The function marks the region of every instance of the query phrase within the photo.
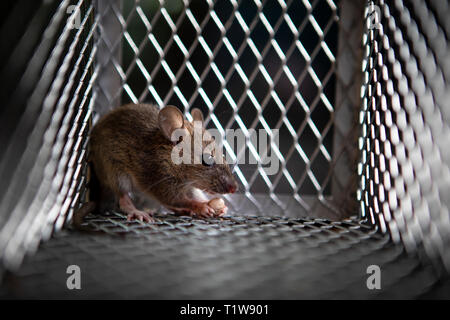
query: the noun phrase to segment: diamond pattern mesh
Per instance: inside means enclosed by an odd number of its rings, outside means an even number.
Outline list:
[[[366,55],[363,65],[364,72],[363,103],[360,119],[362,134],[360,141],[362,160],[358,169],[361,179],[361,188],[359,192],[363,216],[367,216],[384,231],[389,230],[394,241],[402,241],[409,252],[423,246],[429,256],[439,258],[450,268],[450,253],[448,249],[450,230],[449,212],[450,160],[448,150],[450,144],[449,99],[449,73],[450,49],[448,45],[450,26],[446,18],[450,9],[446,1],[428,3],[424,1],[394,2],[377,1],[376,5],[380,8],[379,23],[364,36]],[[374,10],[367,10],[367,18],[373,22]]]
[[[180,1],[168,2],[148,1],[102,2],[103,27],[114,25],[120,32],[100,38],[100,47],[104,48],[98,82],[96,110],[100,114],[121,103],[151,102],[161,106],[173,104],[188,112],[192,107],[199,107],[207,116],[206,121],[208,128],[217,128],[223,135],[227,129],[241,129],[248,139],[250,129],[264,130],[271,136],[273,129],[279,130],[280,146],[272,144],[271,151],[280,162],[280,170],[274,175],[267,175],[261,166],[264,160],[258,153],[258,147],[249,139],[239,149],[225,141],[225,151],[234,160],[255,156],[259,165],[238,164],[233,168],[249,201],[262,212],[263,205],[254,195],[259,194],[270,195],[269,199],[283,210],[288,209],[278,195],[288,193],[294,200],[298,210],[311,216],[323,216],[325,212],[334,212],[335,217],[357,214],[353,208],[337,206],[332,200],[340,200],[353,194],[349,186],[350,176],[355,176],[347,159],[356,154],[355,148],[345,147],[351,126],[335,126],[333,114],[341,109],[352,114],[358,105],[346,103],[344,98],[335,105],[337,39],[338,31],[338,8],[333,1],[224,1]],[[357,88],[346,83],[345,88],[357,94]],[[343,51],[355,49],[343,46]],[[101,28],[101,34],[108,33]]]
[[[88,224],[107,234],[87,234],[66,230],[44,245],[15,275],[11,275],[0,291],[0,296],[28,298],[127,298],[188,299],[271,299],[330,298],[336,299],[389,298],[409,298],[448,297],[449,283],[439,280],[439,274],[429,266],[423,267],[417,256],[406,254],[403,246],[393,244],[387,234],[382,234],[360,221],[348,220],[333,223],[328,220],[253,216],[246,217],[236,216],[220,219],[200,220],[170,215],[157,215],[155,224],[149,225],[136,222],[127,222],[122,214],[112,213],[105,217],[88,216]],[[382,290],[368,290],[366,286],[367,277],[366,268],[373,264],[380,265],[382,272]],[[81,269],[81,290],[67,290],[67,266],[77,264]]]
[[[92,112],[92,88],[98,71],[93,65],[96,49],[94,38],[96,23],[93,5],[84,1],[73,2],[52,3],[31,5],[25,2],[16,3],[9,18],[2,26],[2,39],[11,41],[8,51],[4,56],[5,63],[2,67],[2,97],[5,104],[0,117],[1,136],[0,175],[2,179],[0,186],[0,256],[9,268],[18,267],[25,253],[36,250],[40,240],[49,238],[53,232],[61,229],[69,211],[78,205],[85,191],[86,155],[87,134]],[[72,29],[71,25],[76,22],[78,11],[79,29]],[[19,25],[26,14],[25,25]],[[68,14],[71,5],[75,10]]]
[[[0,255],[9,271],[2,272],[0,297],[33,298],[411,298],[448,298],[450,287],[445,267],[449,270],[449,169],[445,146],[449,145],[448,110],[444,107],[448,97],[448,2],[427,3],[421,0],[366,3],[364,37],[360,23],[364,4],[356,1],[206,1],[84,1],[80,1],[82,28],[70,31],[62,18],[76,19],[75,14],[67,14],[68,0],[47,8],[46,38],[34,40],[41,45],[28,51],[39,58],[28,84],[36,99],[22,101],[31,132],[21,121],[21,132],[28,134],[25,152],[11,142],[7,153],[0,155],[0,168],[6,182],[1,184]],[[230,128],[280,129],[280,144],[272,149],[283,165],[277,175],[267,177],[261,167],[234,166],[244,192],[230,198],[231,214],[221,219],[200,220],[159,212],[154,224],[127,221],[121,213],[110,212],[103,216],[88,216],[86,224],[102,232],[93,234],[80,233],[70,228],[60,229],[84,195],[86,139],[90,122],[116,105],[130,101],[177,105],[188,114],[192,107],[200,107],[207,116],[208,127],[224,130]],[[82,269],[82,291],[68,290],[66,268],[75,263]],[[382,270],[382,290],[367,290],[367,266],[377,264]],[[355,214],[356,166],[360,185],[357,195],[361,208],[361,216],[335,221],[315,217],[335,218]],[[236,158],[257,150],[249,141],[244,148],[234,153],[230,145],[225,148]],[[34,252],[41,239],[47,239],[54,229],[58,231],[18,268],[26,252]],[[363,83],[359,96],[360,82],[361,36],[364,40]],[[359,154],[353,149],[357,143],[361,154],[359,166],[354,165]],[[361,125],[358,143],[354,141]]]

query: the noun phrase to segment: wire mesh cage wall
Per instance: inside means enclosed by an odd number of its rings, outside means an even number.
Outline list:
[[[447,249],[450,229],[449,218],[449,162],[447,148],[449,144],[448,98],[449,54],[448,39],[450,28],[445,19],[449,9],[448,2],[396,1],[391,4],[384,0],[368,5],[366,13],[368,23],[371,27],[364,37],[366,55],[363,66],[365,73],[362,93],[363,103],[360,119],[362,134],[359,143],[362,157],[358,170],[361,180],[361,187],[358,193],[361,205],[362,216],[367,216],[384,231],[389,230],[394,240],[402,242],[412,252],[422,246],[429,256],[439,258],[448,268],[450,261],[450,253]]]
[[[338,48],[338,9],[334,1],[266,1],[217,1],[169,2],[165,5],[156,1],[112,1],[101,5],[101,68],[99,78],[97,107],[99,115],[122,103],[150,102],[161,107],[170,104],[177,106],[187,113],[194,107],[201,108],[206,116],[207,127],[218,129],[223,135],[228,128],[242,130],[246,136],[245,145],[237,147],[224,141],[225,151],[236,162],[245,164],[234,166],[234,171],[241,183],[241,189],[246,197],[233,198],[234,209],[247,212],[312,216],[342,217],[357,213],[349,207],[355,187],[350,159],[356,162],[356,149],[348,138],[351,133],[356,134],[353,126],[335,125],[334,115],[349,116],[356,114],[357,104],[335,103],[336,83],[342,80],[336,76],[336,59]],[[272,137],[277,136],[280,145],[271,144],[272,157],[281,165],[275,174],[266,174],[263,168],[264,161],[258,153],[258,147],[249,138],[249,130],[262,130]],[[249,157],[255,157],[258,165],[248,165]],[[347,212],[340,204],[347,199]],[[357,86],[349,88],[357,96]],[[344,68],[353,66],[349,61]],[[344,45],[342,51],[351,49]]]
[[[65,282],[65,266],[75,261],[91,272],[84,295],[91,297],[257,297],[261,298],[332,297],[372,297],[360,272],[373,263],[387,271],[384,292],[389,297],[415,297],[440,284],[445,268],[449,268],[448,164],[445,148],[449,140],[446,101],[449,25],[445,20],[448,2],[428,4],[421,0],[385,2],[335,0],[270,1],[198,0],[186,1],[89,1],[18,3],[7,9],[11,17],[3,23],[1,39],[13,50],[2,52],[2,82],[9,81],[1,91],[8,108],[1,110],[1,136],[0,175],[0,255],[6,268],[17,272],[17,278],[8,273],[0,294],[11,295],[8,285],[27,278],[19,296],[34,297],[42,295],[74,297],[60,285]],[[105,112],[128,102],[178,106],[187,116],[195,106],[204,112],[207,128],[243,130],[247,138],[242,149],[225,142],[225,150],[237,163],[232,168],[241,185],[239,194],[226,197],[231,208],[228,219],[197,220],[158,212],[155,225],[127,221],[120,212],[111,212],[104,217],[88,216],[88,223],[110,236],[127,235],[129,239],[80,234],[67,228],[75,209],[89,197],[87,159],[89,129]],[[274,175],[267,175],[258,148],[248,137],[252,128],[279,138],[279,144],[272,144],[270,154],[281,166]],[[14,36],[7,36],[19,16],[27,17]],[[241,164],[237,160],[254,156],[257,164]],[[26,253],[38,252],[19,268]],[[333,286],[323,285],[327,275],[333,275]],[[204,278],[214,270],[217,277]]]
[[[48,239],[53,231],[62,229],[67,213],[77,205],[85,192],[86,158],[87,135],[92,111],[93,95],[92,88],[96,78],[96,71],[93,66],[96,49],[94,33],[96,25],[93,5],[82,1],[74,5],[67,1],[62,3],[52,2],[30,4],[21,0],[6,11],[12,13],[2,24],[2,36],[10,50],[1,52],[3,56],[2,75],[2,97],[6,102],[1,115],[1,156],[0,169],[2,180],[0,187],[1,207],[0,224],[1,232],[0,251],[5,262],[11,267],[18,266],[27,250],[35,250],[41,238]],[[73,28],[74,23],[79,23],[79,29]],[[79,16],[69,13],[82,12]]]

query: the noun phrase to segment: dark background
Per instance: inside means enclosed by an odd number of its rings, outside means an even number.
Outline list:
[[[286,66],[298,82],[298,91],[310,109],[309,115],[297,99],[289,99],[297,92],[283,71],[274,85],[274,90],[287,110],[286,117],[296,132],[304,126],[296,141],[282,120],[283,113],[271,96],[263,109],[262,115],[270,128],[275,128],[278,124],[280,131],[280,152],[284,157],[293,145],[298,143],[309,159],[321,144],[310,127],[304,123],[309,116],[322,136],[322,142],[331,156],[333,137],[332,114],[321,100],[314,106],[314,100],[322,93],[309,74],[303,75],[309,64],[297,48],[286,58]],[[208,56],[198,42],[189,59],[200,78],[205,73],[204,81],[200,84],[212,104],[216,103],[214,114],[223,127],[235,129],[239,128],[228,100],[223,95],[215,102],[221,91],[221,84],[210,65]],[[258,15],[258,8],[252,0],[240,1],[237,9],[249,27],[254,19],[259,20],[249,34],[260,54],[268,44],[269,48],[261,63],[273,80],[284,65],[275,50],[270,44],[270,35]],[[228,38],[236,53],[242,45],[244,49],[237,62],[248,78],[258,67],[258,60],[245,41],[245,34],[233,14],[233,7],[228,0],[215,1],[213,9],[224,26],[229,20],[232,24],[223,35]],[[149,74],[159,67],[149,85],[153,85],[161,100],[183,109],[183,104],[172,89],[173,83],[160,63],[160,56],[148,37],[139,57]],[[254,123],[259,112],[246,94],[247,87],[235,69],[224,87],[236,103],[243,97],[244,100],[237,113],[247,128],[263,129],[261,122]],[[187,102],[198,91],[197,83],[184,63],[184,55],[174,41],[169,47],[164,58],[175,76],[183,68],[177,84]],[[127,82],[136,97],[142,102],[155,103],[155,99],[147,88],[147,81],[136,64],[132,65],[135,55],[127,40],[123,38],[123,57],[122,66],[125,72],[131,67]],[[220,42],[223,33],[210,17],[201,32],[211,51],[220,46],[214,61],[224,78],[233,67],[233,59],[226,46]],[[277,0],[270,0],[263,3],[262,13],[275,31],[274,38],[285,55],[296,40],[284,19],[277,29],[273,28],[282,15],[282,9]],[[321,48],[312,60],[311,66],[323,85],[322,92],[333,107],[335,98],[335,77],[334,72],[324,84],[323,80],[334,65]],[[306,164],[295,149],[285,166],[295,182],[299,185],[298,194],[317,195],[317,191],[305,172]],[[123,1],[123,17],[128,22],[127,31],[138,48],[148,35],[146,26],[133,7],[135,1]],[[311,170],[323,189],[325,195],[330,193],[331,179],[326,179],[331,165],[319,151],[311,163]],[[310,56],[320,44],[320,39],[309,20],[297,38]],[[312,14],[323,31],[333,17],[334,12],[326,1],[314,1]],[[259,69],[249,87],[260,105],[272,91]],[[163,50],[173,34],[162,14],[152,26],[152,32]],[[308,18],[308,10],[301,1],[291,1],[286,12],[298,29]],[[188,52],[197,38],[197,32],[185,15],[177,33]],[[199,25],[208,15],[209,9],[206,1],[193,1],[189,8]],[[337,49],[338,22],[333,20],[331,27],[324,36],[324,40],[335,57]],[[151,23],[159,7],[155,0],[144,0],[139,4]],[[175,24],[184,9],[182,1],[170,1],[166,8]],[[258,173],[249,191],[266,193],[270,189]],[[292,189],[283,174],[274,190],[278,193],[292,193]],[[207,116],[210,110],[199,93],[190,106],[200,108]],[[256,165],[239,165],[248,181],[255,173]],[[124,90],[121,103],[127,103],[133,101]],[[214,128],[214,123],[207,117],[207,127]],[[280,173],[269,177],[272,183]]]

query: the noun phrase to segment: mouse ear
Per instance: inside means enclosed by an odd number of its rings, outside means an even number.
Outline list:
[[[184,124],[184,120],[183,115],[179,109],[173,106],[167,106],[160,110],[158,117],[158,121],[160,129],[166,138],[171,141],[171,137],[174,130],[178,129],[183,128]]]
[[[191,110],[191,114],[193,118],[194,121],[199,121],[203,123],[204,120],[202,111],[200,109],[196,108],[195,108]]]

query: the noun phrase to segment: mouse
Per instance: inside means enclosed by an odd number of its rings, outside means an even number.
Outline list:
[[[236,192],[238,185],[225,158],[221,161],[216,161],[216,141],[208,134],[204,126],[204,118],[200,109],[195,108],[191,110],[192,121],[188,121],[177,107],[169,105],[162,108],[152,104],[127,104],[114,109],[100,118],[91,131],[89,145],[90,153],[88,158],[98,189],[98,198],[88,202],[75,212],[72,221],[75,226],[80,226],[85,216],[94,210],[103,211],[110,209],[118,209],[127,215],[127,220],[137,220],[145,222],[153,222],[153,210],[144,210],[137,207],[135,196],[151,198],[177,215],[187,215],[203,218],[223,216],[229,210],[219,195]],[[201,150],[195,149],[201,152],[201,161],[174,162],[172,156],[174,149],[182,143],[190,141],[194,150],[194,133],[196,123],[200,125],[200,130],[204,138],[201,142]],[[174,130],[183,133],[176,137]],[[194,160],[195,150],[190,157]]]

